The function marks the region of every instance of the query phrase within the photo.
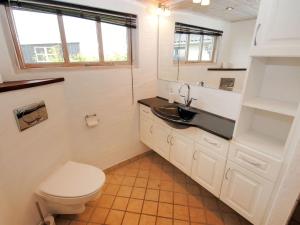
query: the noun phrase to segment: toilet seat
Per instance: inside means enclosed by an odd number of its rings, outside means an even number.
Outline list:
[[[68,199],[73,198],[79,198],[91,195],[99,191],[99,190],[103,185],[105,181],[105,175],[103,171],[93,166],[88,165],[70,161],[64,165],[47,178],[44,182],[41,183],[38,189],[40,195],[48,196],[48,197]]]

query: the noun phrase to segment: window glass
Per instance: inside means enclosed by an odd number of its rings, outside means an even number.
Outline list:
[[[99,48],[97,34],[97,30],[96,23],[97,22],[93,21],[74,17],[64,16],[63,17],[65,33],[70,62],[95,62],[99,61]]]
[[[127,55],[128,50],[127,29],[126,27],[114,25],[106,23],[101,23],[102,38],[103,46],[104,61],[127,61],[128,59],[128,53]]]
[[[174,51],[174,60],[185,60],[186,56],[186,52],[187,46],[188,35],[186,34],[181,34],[175,33]]]
[[[189,44],[188,59],[190,61],[195,61],[200,60],[200,56],[202,36],[200,35],[190,34]]]
[[[204,35],[203,38],[203,39],[202,56],[203,57],[201,57],[203,61],[212,61],[214,46],[214,39],[216,39],[212,36],[208,36]]]
[[[56,15],[48,14],[26,11],[17,10],[13,10],[13,14],[14,18],[19,42],[23,57],[24,62],[28,64],[43,63],[47,63],[62,62],[64,61],[63,57],[61,40],[57,17]]]

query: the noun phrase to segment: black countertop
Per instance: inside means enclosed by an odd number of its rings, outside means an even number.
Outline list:
[[[192,110],[197,112],[197,113],[194,118],[190,121],[188,121],[180,122],[180,124],[188,125],[200,128],[201,129],[218,136],[228,140],[232,139],[235,123],[235,121],[215,114],[202,110],[194,108],[191,109],[194,109]],[[142,104],[149,107],[154,107],[171,104],[165,99],[160,97],[156,97],[152,98],[144,99],[138,101],[138,103]],[[169,120],[168,122],[175,122],[170,120]],[[168,119],[163,118],[166,120]],[[177,104],[179,103],[174,103]]]

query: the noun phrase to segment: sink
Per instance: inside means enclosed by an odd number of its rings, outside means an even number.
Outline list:
[[[181,105],[173,104],[169,104],[167,105],[160,106],[154,107],[152,109],[153,113],[159,117],[166,120],[174,122],[183,122],[185,123],[191,121],[197,113],[193,111],[190,107],[186,107]]]

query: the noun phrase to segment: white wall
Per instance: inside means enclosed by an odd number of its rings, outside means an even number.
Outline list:
[[[16,70],[15,59],[13,48],[8,30],[4,9],[1,7],[0,40],[0,72],[6,80],[16,80],[51,77],[65,77],[66,81],[60,84],[29,89],[4,94],[0,92],[0,141],[0,178],[0,224],[13,225],[35,225],[38,218],[33,202],[33,190],[44,176],[59,163],[71,158],[66,152],[71,151],[73,160],[89,163],[102,168],[106,168],[147,150],[147,148],[139,142],[138,115],[138,105],[131,102],[131,81],[130,68],[126,66],[114,68],[48,69],[41,69],[21,71]],[[134,68],[134,86],[135,100],[156,96],[156,17],[149,13],[147,8],[141,4],[126,0],[79,0],[73,2],[137,14],[138,18],[138,27],[136,35],[137,41],[136,45],[138,60]],[[22,133],[18,132],[12,113],[13,108],[29,103],[38,99],[45,100],[50,114],[48,121]],[[91,129],[87,128],[84,123],[84,116],[89,113],[95,113],[99,116],[100,122],[99,126]],[[65,142],[65,134],[70,134],[70,141]],[[65,110],[67,115],[63,117]]]
[[[34,197],[33,192],[42,179],[57,166],[70,158],[69,133],[67,124],[65,96],[63,83],[59,83],[35,88],[4,93],[0,93],[0,166],[0,224],[7,225],[27,225],[36,224],[38,216],[34,203]],[[15,108],[40,101],[45,100],[49,119],[23,132],[19,132],[14,116],[13,111]]]
[[[254,32],[256,21],[257,20],[247,20],[245,21],[235,22],[231,23],[231,28],[229,41],[228,43],[226,55],[224,57],[224,62],[230,63],[233,67],[240,68],[247,68],[249,63],[250,58],[249,53]]]

